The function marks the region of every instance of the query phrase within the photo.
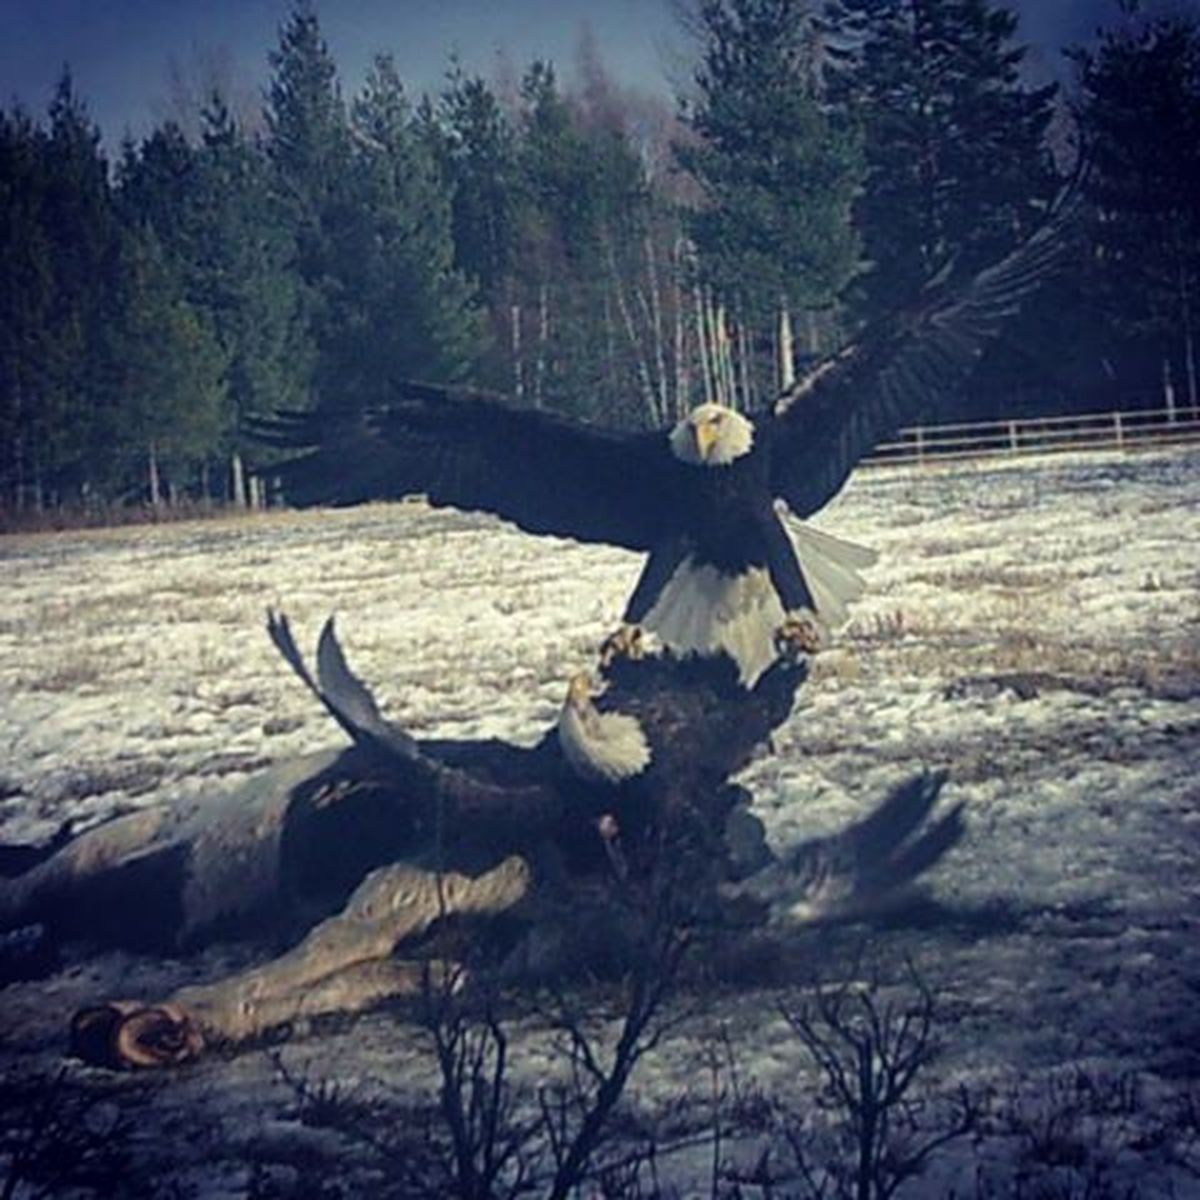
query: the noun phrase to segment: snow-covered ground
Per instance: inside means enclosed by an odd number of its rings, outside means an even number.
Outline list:
[[[816,667],[791,720],[745,778],[777,849],[848,824],[900,779],[923,767],[950,769],[946,800],[967,802],[968,836],[929,881],[943,919],[813,940],[832,977],[857,941],[893,962],[909,955],[938,998],[943,1053],[937,1079],[1009,1098],[988,1139],[944,1153],[932,1175],[904,1195],[1012,1195],[1200,1195],[1200,1178],[1179,1162],[1200,1136],[1200,452],[1180,451],[1126,457],[1098,455],[858,475],[816,524],[880,551],[867,596]],[[409,504],[159,527],[4,538],[0,548],[0,841],[38,840],[69,816],[90,823],[122,809],[223,793],[269,762],[341,741],[339,732],[283,666],[262,631],[265,607],[285,608],[306,648],[331,611],[354,668],[375,688],[389,714],[420,735],[537,737],[554,717],[569,678],[613,626],[639,566],[628,553],[528,537],[493,521]],[[256,1052],[186,1070],[156,1094],[155,1109],[219,1124],[227,1158],[178,1168],[210,1195],[218,1177],[237,1195],[243,1158],[299,1136],[271,1107],[285,1092],[268,1057]],[[725,992],[638,1076],[646,1103],[708,1084],[705,1041],[727,1026],[743,1079],[784,1098],[802,1086],[804,1056],[766,991]],[[0,994],[0,1030],[19,1023],[23,1038],[3,1052],[5,1072],[55,1060],[71,1007],[110,994],[157,996],[219,960],[170,965],[109,955]],[[413,1036],[382,1015],[286,1045],[287,1061],[330,1079],[430,1081]],[[1043,1163],[1059,1191],[1014,1190],[1012,1171],[1033,1152],[1036,1107],[1068,1078],[1110,1099],[1077,1105],[1074,1164]]]

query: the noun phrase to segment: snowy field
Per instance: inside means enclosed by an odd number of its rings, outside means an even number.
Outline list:
[[[744,774],[776,849],[844,826],[916,769],[948,768],[947,801],[966,801],[968,835],[929,880],[942,920],[807,936],[830,979],[849,969],[852,945],[893,965],[908,956],[937,998],[942,1053],[930,1085],[989,1097],[989,1125],[940,1154],[905,1196],[1200,1196],[1200,452],[1175,451],[1131,457],[1097,455],[859,475],[816,524],[881,552],[867,596],[816,667],[774,749]],[[339,732],[279,661],[262,628],[267,605],[285,608],[306,650],[331,611],[351,661],[395,717],[419,735],[495,735],[532,742],[555,716],[568,679],[615,623],[639,565],[627,553],[527,537],[494,521],[410,505],[0,539],[0,842],[47,838],[66,816],[88,825],[121,810],[224,793],[267,763],[342,741]],[[289,1092],[271,1056],[258,1049],[184,1070],[156,1088],[151,1102],[125,1082],[110,1086],[152,1115],[141,1153],[186,1195],[247,1194],[246,1159],[292,1163],[331,1147],[287,1117]],[[800,1045],[787,1032],[772,992],[751,988],[715,994],[635,1080],[636,1099],[649,1108],[682,1094],[707,1104],[715,1038],[736,1058],[739,1087],[797,1101],[814,1084]],[[154,996],[231,962],[220,949],[195,963],[162,963],[113,955],[74,962],[52,979],[0,991],[0,1065],[7,1075],[56,1065],[72,1008],[113,994]],[[417,1035],[384,1014],[292,1039],[277,1052],[291,1070],[353,1086],[433,1087]],[[684,1194],[698,1194],[687,1155],[676,1164]]]

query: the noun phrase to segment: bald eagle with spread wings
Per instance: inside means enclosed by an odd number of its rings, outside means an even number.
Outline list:
[[[357,411],[283,412],[254,421],[252,432],[264,442],[301,453],[263,470],[279,477],[286,500],[299,505],[343,505],[424,493],[432,504],[493,513],[532,533],[621,546],[648,556],[609,649],[630,647],[644,627],[678,655],[727,653],[737,662],[741,684],[750,688],[783,647],[812,650],[825,623],[862,587],[855,571],[873,559],[871,553],[782,518],[787,511],[807,519],[833,500],[861,456],[962,386],[984,349],[1061,256],[1068,213],[1064,210],[1013,252],[957,288],[929,286],[916,302],[818,366],[762,412],[744,413],[706,402],[669,429],[641,433],[605,428],[544,410],[528,409],[493,394],[418,383],[396,383],[385,401]]]

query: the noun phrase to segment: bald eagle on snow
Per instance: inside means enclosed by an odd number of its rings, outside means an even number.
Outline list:
[[[823,623],[835,623],[845,602],[862,590],[855,571],[873,560],[870,552],[796,525],[790,537],[781,512],[809,518],[837,495],[857,461],[879,442],[962,385],[986,345],[1055,263],[1063,244],[1064,211],[1016,250],[957,289],[931,286],[909,308],[866,332],[859,341],[821,364],[764,411],[748,414],[704,403],[668,430],[633,432],[603,428],[547,411],[518,407],[494,394],[415,383],[398,383],[386,402],[357,411],[282,412],[252,423],[259,440],[303,453],[270,467],[291,503],[344,505],[424,493],[433,504],[494,513],[531,532],[621,546],[648,555],[614,645],[629,646],[642,626],[678,654],[726,652],[736,661],[743,686],[751,687],[785,644],[811,651]]]

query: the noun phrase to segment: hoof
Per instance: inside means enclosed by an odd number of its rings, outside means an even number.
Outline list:
[[[82,1009],[73,1016],[70,1029],[71,1052],[91,1065],[117,1069],[156,1068],[180,1065],[198,1058],[205,1044],[195,1020],[184,1008],[174,1004],[145,1005],[129,1001],[115,1001]]]

